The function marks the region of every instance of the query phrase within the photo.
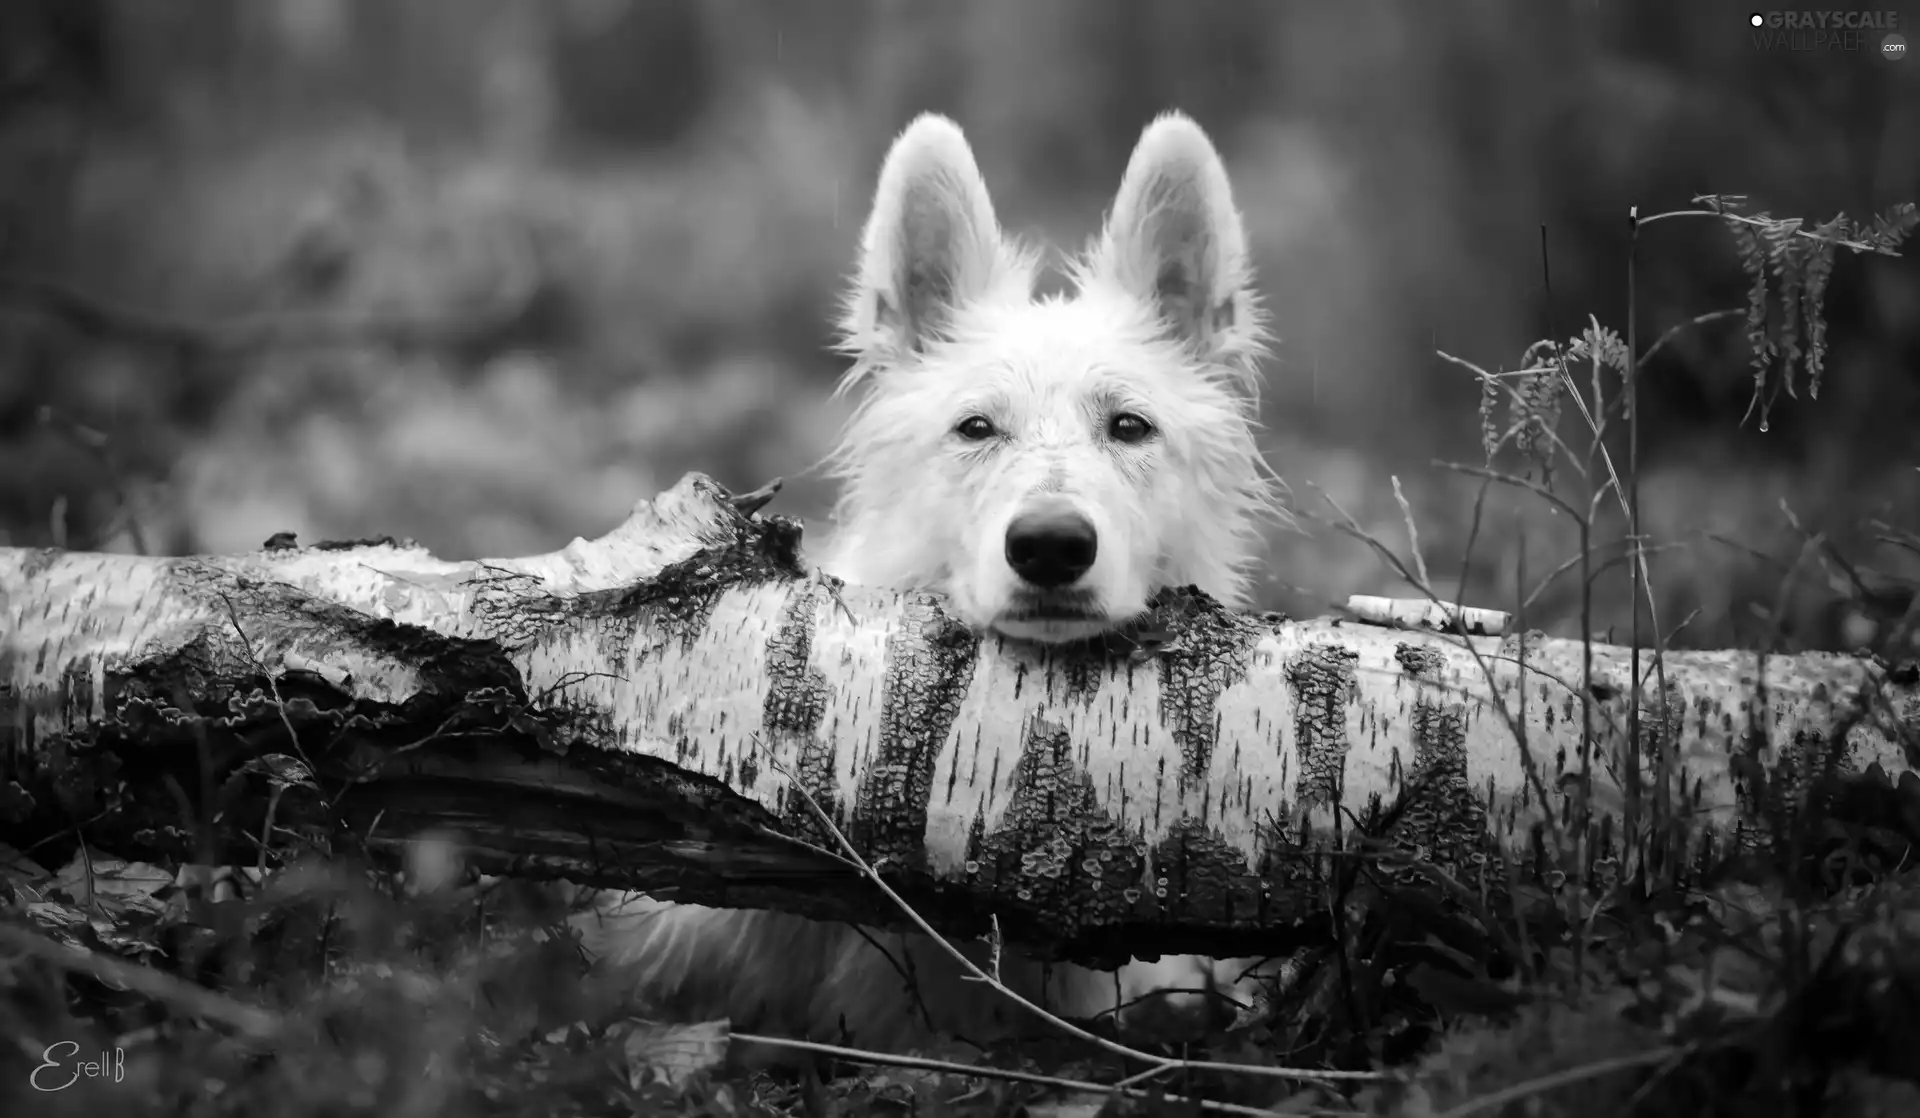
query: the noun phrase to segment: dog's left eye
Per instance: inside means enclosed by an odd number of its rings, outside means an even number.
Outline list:
[[[984,417],[976,415],[965,418],[953,429],[960,437],[969,441],[983,441],[993,437],[996,432],[992,423]]]
[[[1153,427],[1147,420],[1133,413],[1116,413],[1109,421],[1108,432],[1110,437],[1120,442],[1134,444],[1144,441],[1153,433]]]

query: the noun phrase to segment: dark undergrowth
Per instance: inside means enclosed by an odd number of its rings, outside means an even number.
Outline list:
[[[1175,1047],[1128,1036],[1146,1055],[1295,1068],[1388,1071],[1379,1081],[1316,1085],[1176,1065],[1146,1079],[1137,1098],[1090,1093],[1153,1069],[1077,1042],[928,1052],[921,1067],[790,1052],[776,1066],[730,1046],[726,1023],[661,1024],[588,966],[550,891],[506,881],[469,881],[412,893],[395,874],[319,861],[298,862],[265,877],[78,857],[56,875],[9,851],[7,920],[0,928],[0,1083],[12,1114],[380,1115],[1197,1113],[1206,1111],[1423,1115],[1896,1115],[1920,1113],[1920,777],[1876,772],[1834,780],[1813,795],[1779,849],[1736,856],[1684,883],[1620,882],[1607,890],[1518,886],[1496,913],[1444,876],[1376,872],[1391,859],[1359,858],[1331,887],[1338,946],[1298,951],[1253,1005],[1226,1007],[1216,1027]]]

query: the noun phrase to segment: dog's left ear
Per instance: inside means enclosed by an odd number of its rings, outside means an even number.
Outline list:
[[[1169,112],[1145,128],[1133,153],[1088,270],[1093,282],[1112,285],[1155,308],[1166,330],[1202,360],[1212,363],[1243,364],[1258,354],[1263,336],[1252,279],[1244,226],[1233,200],[1228,176],[1218,153],[1201,127],[1183,114]]]

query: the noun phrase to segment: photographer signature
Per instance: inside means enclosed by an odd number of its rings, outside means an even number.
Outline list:
[[[120,1082],[125,1076],[125,1054],[122,1048],[102,1049],[96,1059],[75,1060],[80,1053],[79,1042],[61,1041],[48,1046],[43,1053],[44,1062],[35,1068],[29,1077],[30,1084],[37,1090],[48,1092],[63,1090],[84,1078]]]

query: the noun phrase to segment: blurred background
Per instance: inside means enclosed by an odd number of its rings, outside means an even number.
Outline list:
[[[1572,520],[1534,498],[1495,491],[1475,521],[1477,483],[1432,462],[1482,462],[1475,378],[1435,352],[1512,370],[1530,341],[1627,324],[1627,210],[1685,209],[1695,193],[1742,193],[1778,216],[1865,215],[1920,196],[1920,60],[1881,62],[1873,50],[1759,50],[1745,8],[1718,0],[1458,0],[1430,3],[1185,0],[8,0],[0,6],[0,541],[170,553],[244,551],[285,530],[306,542],[392,533],[452,558],[537,553],[610,529],[632,505],[697,469],[738,490],[788,478],[776,506],[824,538],[831,487],[808,472],[844,416],[827,329],[887,142],[919,110],[948,112],[968,131],[1006,226],[1072,245],[1094,232],[1141,127],[1163,108],[1184,108],[1213,134],[1229,165],[1282,343],[1268,370],[1266,445],[1303,515],[1300,531],[1275,531],[1265,605],[1312,615],[1353,593],[1410,593],[1365,545],[1313,521],[1335,502],[1402,556],[1409,543],[1391,479],[1400,478],[1437,590],[1499,609],[1577,550]],[[1745,415],[1754,387],[1739,317],[1683,330],[1647,369],[1640,413],[1641,500],[1662,624],[1683,644],[1851,645],[1906,607],[1915,555],[1877,539],[1920,521],[1920,270],[1912,260],[1842,255],[1828,291],[1830,358],[1819,398],[1779,398],[1764,431]],[[1671,220],[1643,231],[1636,274],[1640,346],[1692,316],[1746,305],[1746,282],[1729,232],[1714,220]],[[1528,610],[1527,625],[1568,633],[1580,620],[1577,580],[1563,577]],[[1618,563],[1596,584],[1595,627],[1624,641],[1630,598]],[[1605,501],[1595,539],[1619,552],[1620,510]],[[1563,469],[1554,484],[1584,506],[1581,478]],[[1569,407],[1561,435],[1583,449],[1588,439]]]

